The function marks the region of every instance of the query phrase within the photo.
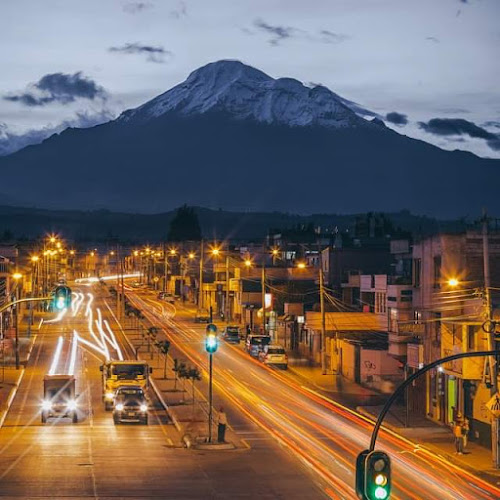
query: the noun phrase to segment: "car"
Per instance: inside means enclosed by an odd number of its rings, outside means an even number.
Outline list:
[[[271,337],[267,335],[249,335],[246,340],[246,351],[253,357],[258,357],[259,353],[263,350],[264,346],[271,344]]]
[[[210,315],[208,311],[204,309],[199,309],[196,313],[194,321],[197,323],[210,323]]]
[[[229,325],[224,328],[222,333],[222,337],[226,342],[230,343],[239,344],[240,342],[240,327],[233,325]]]
[[[129,385],[131,386],[122,386],[117,389],[114,398],[113,419],[115,426],[123,422],[134,422],[146,425],[148,424],[148,402],[144,391],[142,387]]]
[[[282,345],[274,344],[269,344],[264,347],[258,356],[260,361],[267,365],[271,366],[275,366],[279,367],[283,369],[287,369],[288,365],[288,359],[285,350]]]

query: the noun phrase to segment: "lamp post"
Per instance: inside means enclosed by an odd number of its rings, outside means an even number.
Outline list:
[[[324,279],[323,270],[321,266],[319,269],[320,304],[321,318],[321,327],[320,350],[320,356],[321,360],[322,374],[325,375],[326,373],[326,324],[325,312],[324,293]],[[297,265],[297,269],[305,269],[307,265],[303,262],[299,262]],[[337,338],[335,338],[335,350],[337,350]]]
[[[208,428],[208,442],[211,443],[212,441],[213,395],[213,355],[217,350],[218,346],[217,331],[217,327],[213,324],[209,324],[206,328],[205,348],[209,356],[209,405]]]
[[[18,321],[18,304],[16,304],[14,308],[14,319],[13,319],[15,331],[15,363],[16,371],[20,369],[19,344]],[[16,283],[16,293],[15,297],[18,301],[20,298],[20,292],[19,287],[20,281],[23,277],[23,275],[16,272],[12,276]]]

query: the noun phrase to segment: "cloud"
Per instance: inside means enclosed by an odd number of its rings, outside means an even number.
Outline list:
[[[406,114],[404,114],[396,112],[389,112],[388,114],[387,112],[385,119],[389,122],[396,125],[402,126],[407,124],[408,123],[408,119]]]
[[[433,36],[428,36],[427,38],[426,36],[426,40],[430,41],[434,43],[440,43],[440,40],[437,38]]]
[[[272,25],[261,19],[256,19],[253,24],[255,28],[271,36],[267,42],[275,47],[285,40],[295,38],[302,38],[309,41],[318,42],[329,44],[337,44],[349,39],[349,36],[344,34],[334,32],[326,29],[322,29],[317,32],[313,33],[297,28],[289,26]],[[254,31],[244,28],[243,30],[246,34],[253,35]]]
[[[187,6],[185,2],[184,1],[180,1],[175,9],[172,9],[169,14],[170,17],[174,19],[179,19],[183,17],[187,17],[188,13],[187,12]]]
[[[149,2],[129,2],[122,6],[123,11],[130,14],[136,14],[144,11],[153,7],[153,4]]]
[[[146,45],[136,42],[134,43],[127,43],[120,47],[110,47],[108,50],[111,52],[115,52],[125,54],[142,54],[147,55],[147,61],[159,63],[165,62],[165,57],[170,57],[174,54],[161,46],[154,46]]]
[[[446,137],[459,135],[458,136],[466,135],[472,138],[482,139],[486,141],[487,145],[492,149],[496,151],[500,150],[500,136],[490,132],[474,123],[464,119],[454,118],[435,118],[428,121],[427,123],[423,122],[418,123],[419,127],[425,131],[432,134]]]
[[[55,73],[45,75],[37,82],[29,86],[26,92],[4,95],[4,100],[15,102],[19,102],[27,106],[42,106],[55,102],[65,104],[73,102],[78,99],[83,99],[94,100],[98,99],[107,100],[107,92],[93,80],[83,75],[81,71],[73,74]]]
[[[261,19],[256,19],[254,22],[254,26],[260,30],[272,36],[268,41],[271,45],[278,45],[282,41],[293,37],[301,31],[292,27],[288,27],[276,25],[271,25],[267,23]]]
[[[108,110],[104,109],[95,113],[84,111],[77,112],[72,119],[66,120],[55,126],[50,125],[39,129],[32,129],[20,134],[12,133],[6,124],[0,122],[0,156],[4,156],[15,152],[29,145],[38,144],[47,138],[64,130],[70,127],[75,128],[89,128],[109,121],[114,118],[114,114]]]
[[[349,37],[348,35],[337,33],[335,33],[331,31],[323,29],[319,31],[319,35],[321,40],[325,43],[335,44],[340,43],[348,39]]]

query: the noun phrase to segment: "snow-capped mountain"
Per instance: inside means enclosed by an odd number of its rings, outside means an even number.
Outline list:
[[[442,150],[425,142],[409,138],[386,127],[376,118],[370,121],[363,118],[357,105],[320,86],[311,87],[289,78],[273,79],[260,71],[235,61],[219,61],[196,70],[182,83],[138,108],[124,112],[118,119],[92,128],[66,130],[38,144],[0,158],[1,192],[10,199],[29,206],[88,209],[105,208],[129,212],[159,212],[184,204],[242,210],[272,210],[305,213],[347,213],[409,209],[417,213],[443,217],[479,214],[485,199],[489,201],[488,209],[493,212],[500,210],[497,186],[500,182],[500,160],[486,160],[466,152]]]
[[[261,71],[237,61],[231,60],[224,60],[208,64],[192,72],[186,80],[158,97],[135,109],[124,112],[120,117],[120,121],[142,121],[157,117],[169,112],[175,112],[182,115],[202,114],[211,111],[226,112],[236,119],[250,119],[266,123],[277,123],[292,126],[308,126],[315,125],[335,128],[358,126],[370,126],[367,121],[359,117],[335,94],[324,86],[309,87],[292,78],[284,78],[274,79]]]

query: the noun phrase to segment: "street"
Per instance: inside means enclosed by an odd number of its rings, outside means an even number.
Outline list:
[[[119,331],[103,299],[89,300],[90,288],[82,287],[84,299],[74,317],[70,309],[59,322],[43,323],[36,335],[28,367],[0,432],[0,497],[5,498],[200,498],[327,498],[301,464],[296,462],[272,440],[265,438],[247,451],[206,452],[183,449],[180,437],[156,398],[151,391],[152,408],[148,426],[128,424],[115,426],[110,413],[103,410],[100,366],[102,360],[94,350],[80,343],[75,369],[79,399],[79,423],[73,425],[69,419],[50,420],[45,425],[40,422],[40,407],[43,395],[43,376],[50,370],[59,336],[64,340],[57,371],[65,372],[70,361],[70,343],[74,329],[88,342],[93,343],[85,313],[89,302],[95,319],[98,308],[115,332]],[[119,343],[124,355],[129,347],[118,335]]]

